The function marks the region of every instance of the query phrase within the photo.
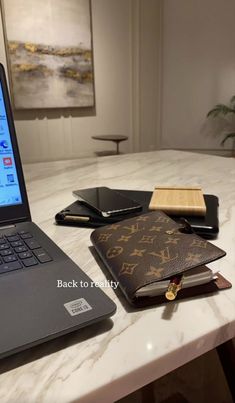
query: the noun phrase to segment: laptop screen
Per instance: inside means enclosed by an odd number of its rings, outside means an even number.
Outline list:
[[[18,178],[13,150],[8,122],[4,100],[2,86],[0,82],[0,207],[10,206],[17,205],[22,203],[22,198]]]
[[[14,225],[19,222],[26,221],[31,221],[31,218],[26,189],[17,141],[8,90],[6,77],[3,65],[0,62],[0,226],[10,225]]]

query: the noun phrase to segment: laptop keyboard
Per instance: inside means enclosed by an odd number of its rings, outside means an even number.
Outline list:
[[[9,234],[0,234],[0,274],[15,270],[21,269],[27,267],[35,266],[49,262],[53,260],[37,241],[29,232],[23,231],[13,233]]]

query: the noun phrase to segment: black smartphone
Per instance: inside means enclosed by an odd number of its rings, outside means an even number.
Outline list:
[[[108,217],[104,217],[95,211],[90,209],[82,203],[76,201],[71,204],[56,214],[55,219],[56,223],[60,225],[64,225],[95,228],[101,226],[117,222],[126,218],[125,214],[116,215]],[[202,217],[190,216],[186,218],[196,234],[201,236],[206,239],[215,239],[219,232],[219,222],[218,217],[219,201],[217,196],[213,195],[204,194],[204,197],[207,208],[206,216]],[[152,195],[152,191],[122,190],[116,189],[114,190],[120,193],[127,198],[135,200],[138,204],[142,206],[142,211],[138,212],[138,211],[130,213],[129,217],[137,216],[137,215],[149,212],[148,207]],[[171,217],[177,221],[179,221],[179,217]]]
[[[109,217],[122,214],[132,213],[141,210],[142,206],[137,202],[125,196],[118,192],[106,187],[98,187],[92,188],[84,189],[73,191],[73,195],[82,203],[95,211],[100,215],[104,217]]]

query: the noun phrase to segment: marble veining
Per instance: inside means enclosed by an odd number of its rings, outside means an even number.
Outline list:
[[[32,403],[101,402],[112,402],[171,371],[176,368],[235,336],[235,294],[233,288],[205,298],[196,298],[136,311],[128,306],[119,291],[115,292],[110,287],[103,290],[117,303],[117,311],[112,319],[79,331],[4,360],[0,362],[0,402]],[[176,151],[157,151],[145,153],[24,165],[24,170],[32,216],[34,221],[95,281],[104,281],[105,275],[98,265],[90,249],[90,229],[62,227],[54,225],[54,214],[74,201],[72,190],[85,187],[102,186],[124,189],[152,190],[155,185],[201,185],[204,193],[217,195],[220,200],[220,233],[218,239],[212,242],[227,251],[227,256],[215,263],[224,276],[235,284],[235,159]]]

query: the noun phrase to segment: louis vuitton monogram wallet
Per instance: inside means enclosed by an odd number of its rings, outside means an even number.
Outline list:
[[[219,273],[214,274],[211,270],[204,265],[223,257],[227,253],[194,233],[188,227],[175,222],[164,213],[160,211],[155,211],[93,230],[91,240],[96,250],[112,275],[119,284],[122,291],[130,303],[136,306],[142,306],[165,302],[170,299],[188,297],[217,291],[221,289],[230,288],[231,284]]]

